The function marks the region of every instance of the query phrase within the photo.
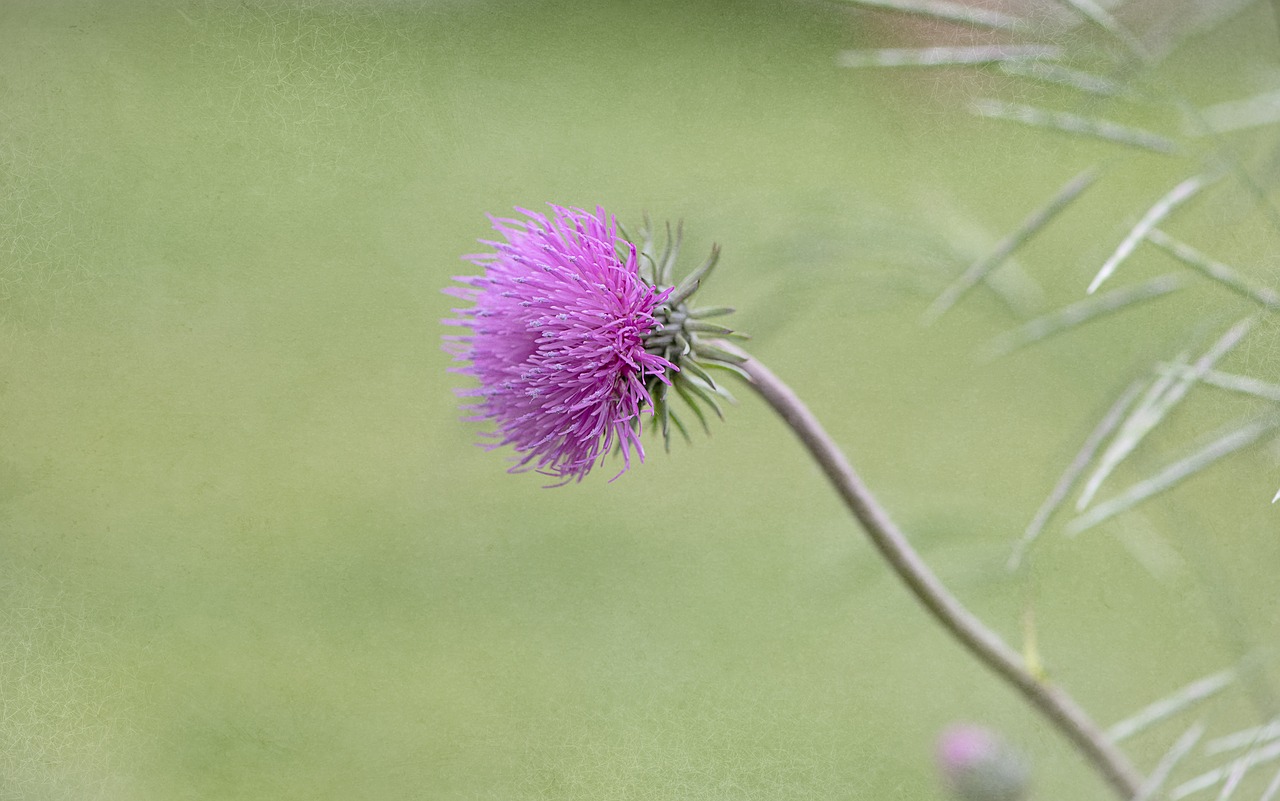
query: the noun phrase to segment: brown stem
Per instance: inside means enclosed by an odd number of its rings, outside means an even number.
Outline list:
[[[1075,746],[1125,801],[1135,798],[1144,778],[1066,691],[1034,676],[1026,667],[1020,656],[960,603],[928,567],[880,505],[810,411],[793,391],[758,361],[749,357],[739,365],[749,377],[749,384],[787,423],[814,457],[846,505],[899,578],[944,628],[987,667],[1013,686]]]

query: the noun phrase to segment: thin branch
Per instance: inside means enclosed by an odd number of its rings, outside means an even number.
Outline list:
[[[1143,785],[1143,777],[1067,692],[1033,675],[1017,653],[962,605],[936,577],[862,481],[812,413],[793,391],[758,361],[748,356],[739,366],[749,375],[749,384],[766,401],[798,437],[831,482],[840,498],[893,570],[922,605],[958,641],[980,661],[1017,690],[1055,726],[1082,753],[1122,799],[1132,799]]]

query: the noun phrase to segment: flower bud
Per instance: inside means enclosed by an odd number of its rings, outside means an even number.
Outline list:
[[[945,730],[938,739],[936,757],[943,784],[950,796],[958,801],[1021,801],[1028,796],[1030,772],[1026,759],[992,730],[972,724],[957,724]]]

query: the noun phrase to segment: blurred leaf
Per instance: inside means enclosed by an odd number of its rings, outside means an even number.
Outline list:
[[[1018,570],[1027,552],[1038,538],[1051,516],[1063,503],[1096,454],[1101,445],[1120,423],[1125,413],[1136,399],[1143,385],[1142,379],[1135,379],[1118,397],[1089,435],[1027,527],[1014,549],[1007,564],[1008,571]]]
[[[1256,318],[1250,317],[1237,322],[1203,355],[1197,360],[1192,368],[1176,376],[1169,372],[1158,376],[1142,401],[1127,419],[1101,458],[1098,466],[1091,475],[1076,505],[1077,512],[1083,510],[1090,502],[1105,480],[1165,418],[1184,398],[1196,381],[1207,372],[1240,341],[1251,328]]]
[[[1072,329],[1103,316],[1117,312],[1136,304],[1161,297],[1181,288],[1185,285],[1177,275],[1167,274],[1138,285],[1122,288],[1097,297],[1084,300],[1039,318],[1032,320],[1020,327],[996,337],[982,350],[986,358],[998,357]]]
[[[942,0],[842,0],[847,3],[868,8],[929,17],[940,20],[978,27],[1000,30],[1015,31],[1027,28],[1026,21],[1018,17],[1000,12]]]
[[[1199,791],[1212,787],[1228,779],[1233,775],[1242,776],[1254,767],[1280,758],[1280,742],[1275,742],[1265,748],[1258,749],[1224,766],[1208,771],[1173,788],[1169,793],[1169,801],[1177,801]]]
[[[929,306],[924,315],[924,322],[931,323],[953,306],[965,293],[982,280],[992,270],[997,267],[1019,247],[1041,230],[1095,182],[1099,175],[1097,167],[1090,167],[1065,184],[1047,203],[1030,214],[1017,229],[1005,237],[984,257],[976,261]]]
[[[1275,403],[1280,403],[1280,385],[1269,383],[1250,377],[1210,369],[1199,376],[1199,381],[1204,384],[1263,399]],[[1169,363],[1158,365],[1159,370],[1173,375],[1184,376],[1193,371],[1189,366]]]
[[[1133,801],[1148,801],[1161,789],[1174,769],[1193,748],[1203,735],[1206,728],[1202,722],[1197,722],[1183,733],[1164,755],[1149,775]]]
[[[1200,109],[1201,120],[1205,125],[1189,126],[1188,135],[1197,136],[1235,131],[1248,128],[1274,124],[1280,121],[1280,91],[1269,90],[1249,97],[1220,103]]]
[[[1235,428],[1192,455],[1169,465],[1158,473],[1134,485],[1118,496],[1096,506],[1072,522],[1066,531],[1073,536],[1136,506],[1142,502],[1174,486],[1222,458],[1254,443],[1277,426],[1274,420],[1250,422]]]
[[[1280,718],[1259,726],[1254,726],[1231,733],[1214,739],[1205,744],[1205,752],[1210,755],[1215,755],[1243,748],[1247,748],[1260,743],[1269,742],[1280,738]]]
[[[1264,792],[1259,801],[1273,801],[1280,792],[1280,771],[1277,771],[1272,780]]]
[[[1055,63],[1042,61],[1008,61],[999,63],[998,69],[1007,75],[1032,79],[1073,89],[1091,95],[1110,97],[1122,97],[1131,95],[1135,92],[1130,86],[1122,82],[1103,76]]]
[[[1167,155],[1176,155],[1183,149],[1173,140],[1159,134],[1100,118],[1087,117],[1067,112],[1056,111],[991,99],[980,99],[973,102],[972,113],[988,118],[1008,120],[1039,128],[1051,129],[1070,134],[1103,140]]]
[[[837,60],[838,66],[853,68],[880,67],[923,67],[989,64],[1012,60],[1053,60],[1061,58],[1064,54],[1063,48],[1050,45],[1031,44],[1018,45],[943,46],[913,49],[846,50],[840,53]]]
[[[1164,698],[1152,703],[1133,715],[1112,725],[1105,733],[1112,741],[1117,742],[1128,738],[1144,730],[1150,726],[1174,715],[1201,701],[1211,697],[1232,684],[1236,677],[1236,671],[1232,668],[1209,675],[1190,683]]]
[[[1105,31],[1123,43],[1130,52],[1140,60],[1145,60],[1147,56],[1145,48],[1138,38],[1105,9],[1093,0],[1057,0],[1060,4],[1075,10],[1079,15],[1097,27]]]
[[[1200,272],[1212,280],[1272,311],[1280,310],[1280,295],[1268,288],[1250,286],[1239,276],[1237,271],[1225,264],[1211,259],[1199,251],[1170,236],[1158,228],[1152,228],[1146,234],[1146,239],[1179,260]]]
[[[1087,288],[1087,294],[1093,294],[1103,282],[1109,278],[1123,261],[1127,258],[1155,227],[1177,207],[1196,195],[1213,180],[1207,176],[1197,175],[1182,181],[1158,200],[1143,216],[1122,241],[1110,258],[1105,262]]]

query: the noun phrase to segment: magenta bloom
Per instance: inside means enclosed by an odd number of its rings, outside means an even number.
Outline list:
[[[960,801],[1021,801],[1027,797],[1030,777],[1027,762],[994,731],[974,724],[956,724],[947,729],[939,736],[936,752],[937,763],[944,785],[952,797]]]
[[[618,235],[615,219],[598,208],[594,214],[578,209],[552,206],[553,218],[522,209],[525,219],[493,219],[493,227],[506,241],[486,242],[494,251],[468,257],[484,274],[454,279],[466,285],[445,291],[475,304],[444,323],[471,329],[471,334],[446,337],[455,360],[470,363],[453,370],[476,378],[481,386],[458,393],[473,398],[471,420],[493,421],[491,448],[513,445],[518,457],[512,472],[532,470],[566,480],[581,480],[616,444],[627,468],[633,452],[643,461],[640,415],[654,401],[645,385],[653,378],[669,384],[668,372],[678,369],[664,357],[646,351],[646,339],[662,325],[656,313],[672,291],[653,288],[640,277],[636,247]]]

